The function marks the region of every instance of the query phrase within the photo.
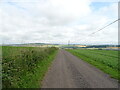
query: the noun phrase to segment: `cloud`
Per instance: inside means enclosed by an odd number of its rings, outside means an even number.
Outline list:
[[[88,37],[89,34],[95,31],[108,24],[116,19],[117,19],[117,3],[112,3],[107,5],[103,7],[102,6],[97,10],[93,8],[97,8],[93,5],[91,8],[92,1],[88,0],[80,1],[82,0],[38,0],[32,1],[34,0],[22,1],[14,0],[8,1],[10,0],[4,0],[1,5],[2,5],[0,11],[2,22],[0,26],[2,30],[0,34],[0,39],[1,37],[4,43],[20,43],[27,42],[25,43],[32,42],[38,42],[59,43],[67,43],[69,39],[72,43],[89,44],[93,43],[94,44],[114,43],[116,43],[118,30],[117,29],[117,23],[112,25],[104,30],[90,37]],[[111,36],[115,35],[114,36],[114,37]]]

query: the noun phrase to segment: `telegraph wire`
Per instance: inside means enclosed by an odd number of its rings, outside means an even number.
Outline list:
[[[120,18],[112,22],[98,30],[89,34],[87,34],[89,35],[84,38],[85,39],[92,35],[97,33],[97,32],[101,31],[107,27],[115,23],[120,20]],[[78,39],[83,41],[85,40],[82,39]]]
[[[88,35],[88,36],[96,33],[102,30],[116,22],[120,20],[120,18],[116,20],[107,25],[100,29]]]

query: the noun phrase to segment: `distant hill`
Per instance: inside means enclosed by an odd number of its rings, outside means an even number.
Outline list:
[[[115,47],[120,47],[120,45],[88,45],[74,44],[68,44],[70,45],[66,44],[62,45],[63,44],[59,44],[45,43],[25,43],[23,44],[5,44],[2,46],[36,46],[47,47],[56,46],[54,47],[68,48],[102,48]]]

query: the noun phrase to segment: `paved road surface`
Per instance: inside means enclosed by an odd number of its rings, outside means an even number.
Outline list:
[[[106,74],[105,74],[99,70],[97,69],[93,66],[79,59],[75,56],[74,56],[68,52],[64,50],[59,50],[59,51],[55,59],[48,72],[47,72],[45,77],[42,83],[42,88],[117,88],[118,86],[118,84],[116,80],[112,79]]]

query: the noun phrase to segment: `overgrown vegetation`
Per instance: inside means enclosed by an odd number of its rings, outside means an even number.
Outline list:
[[[70,50],[66,50],[77,56],[81,59],[88,62],[89,63],[95,66],[100,69],[106,73],[110,74],[111,77],[115,78],[120,80],[120,73],[117,72],[120,72],[120,70],[118,60],[118,51],[106,50],[96,50],[82,49],[68,49]]]
[[[2,61],[2,72],[3,76],[2,80],[3,88],[39,88],[41,84],[40,81],[43,79],[44,75],[48,69],[57,51],[57,48],[51,47],[53,48],[47,48],[31,47],[17,47],[7,46],[3,46],[2,49],[2,56],[3,54]]]

